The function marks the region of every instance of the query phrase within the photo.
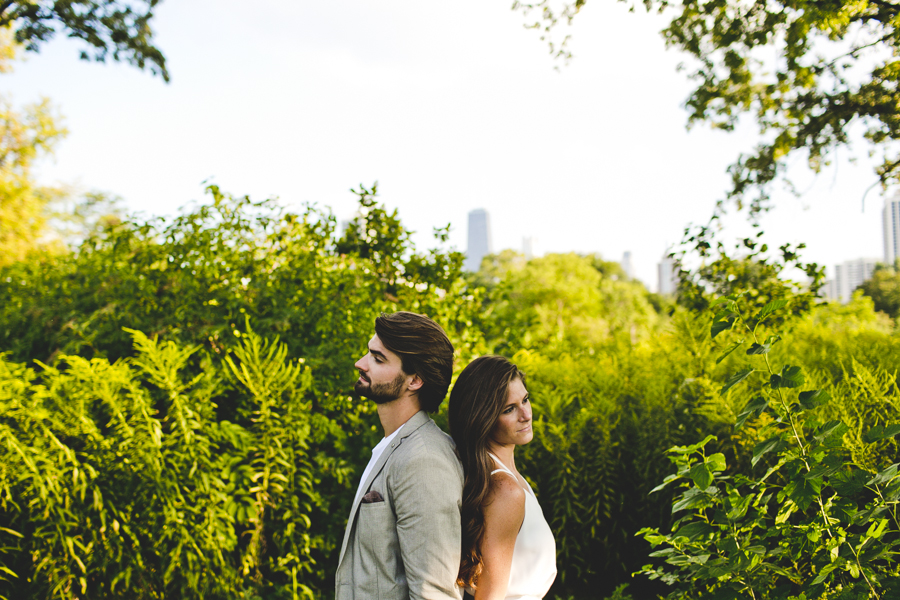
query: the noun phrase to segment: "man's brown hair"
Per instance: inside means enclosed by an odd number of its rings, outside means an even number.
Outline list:
[[[437,323],[425,316],[410,312],[403,311],[390,314],[383,314],[375,319],[375,331],[380,341],[386,348],[400,357],[403,371],[408,375],[416,374],[424,383],[417,393],[422,410],[432,413],[436,411],[445,397],[451,381],[453,360],[453,348],[446,333]]]

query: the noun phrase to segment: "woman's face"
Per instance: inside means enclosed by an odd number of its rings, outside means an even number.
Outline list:
[[[507,401],[503,408],[490,437],[494,443],[501,446],[512,445],[520,445],[529,443],[533,439],[532,422],[532,411],[528,393],[521,379],[516,378],[510,383]]]

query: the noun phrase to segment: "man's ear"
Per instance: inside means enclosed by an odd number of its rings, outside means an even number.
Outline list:
[[[423,380],[416,374],[414,374],[409,381],[408,385],[408,389],[415,392],[419,390],[424,384]]]

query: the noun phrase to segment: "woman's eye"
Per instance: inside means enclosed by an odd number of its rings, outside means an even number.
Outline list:
[[[507,414],[511,413],[514,407],[509,407],[503,411],[503,414]]]

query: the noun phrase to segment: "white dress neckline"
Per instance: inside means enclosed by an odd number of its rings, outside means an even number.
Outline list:
[[[525,486],[521,486],[518,476],[507,467],[505,465],[497,456],[490,452],[487,453],[500,465],[500,468],[494,470],[490,473],[492,475],[498,472],[504,472],[512,476],[520,486],[524,490],[531,496],[537,498],[527,481],[525,481]]]

